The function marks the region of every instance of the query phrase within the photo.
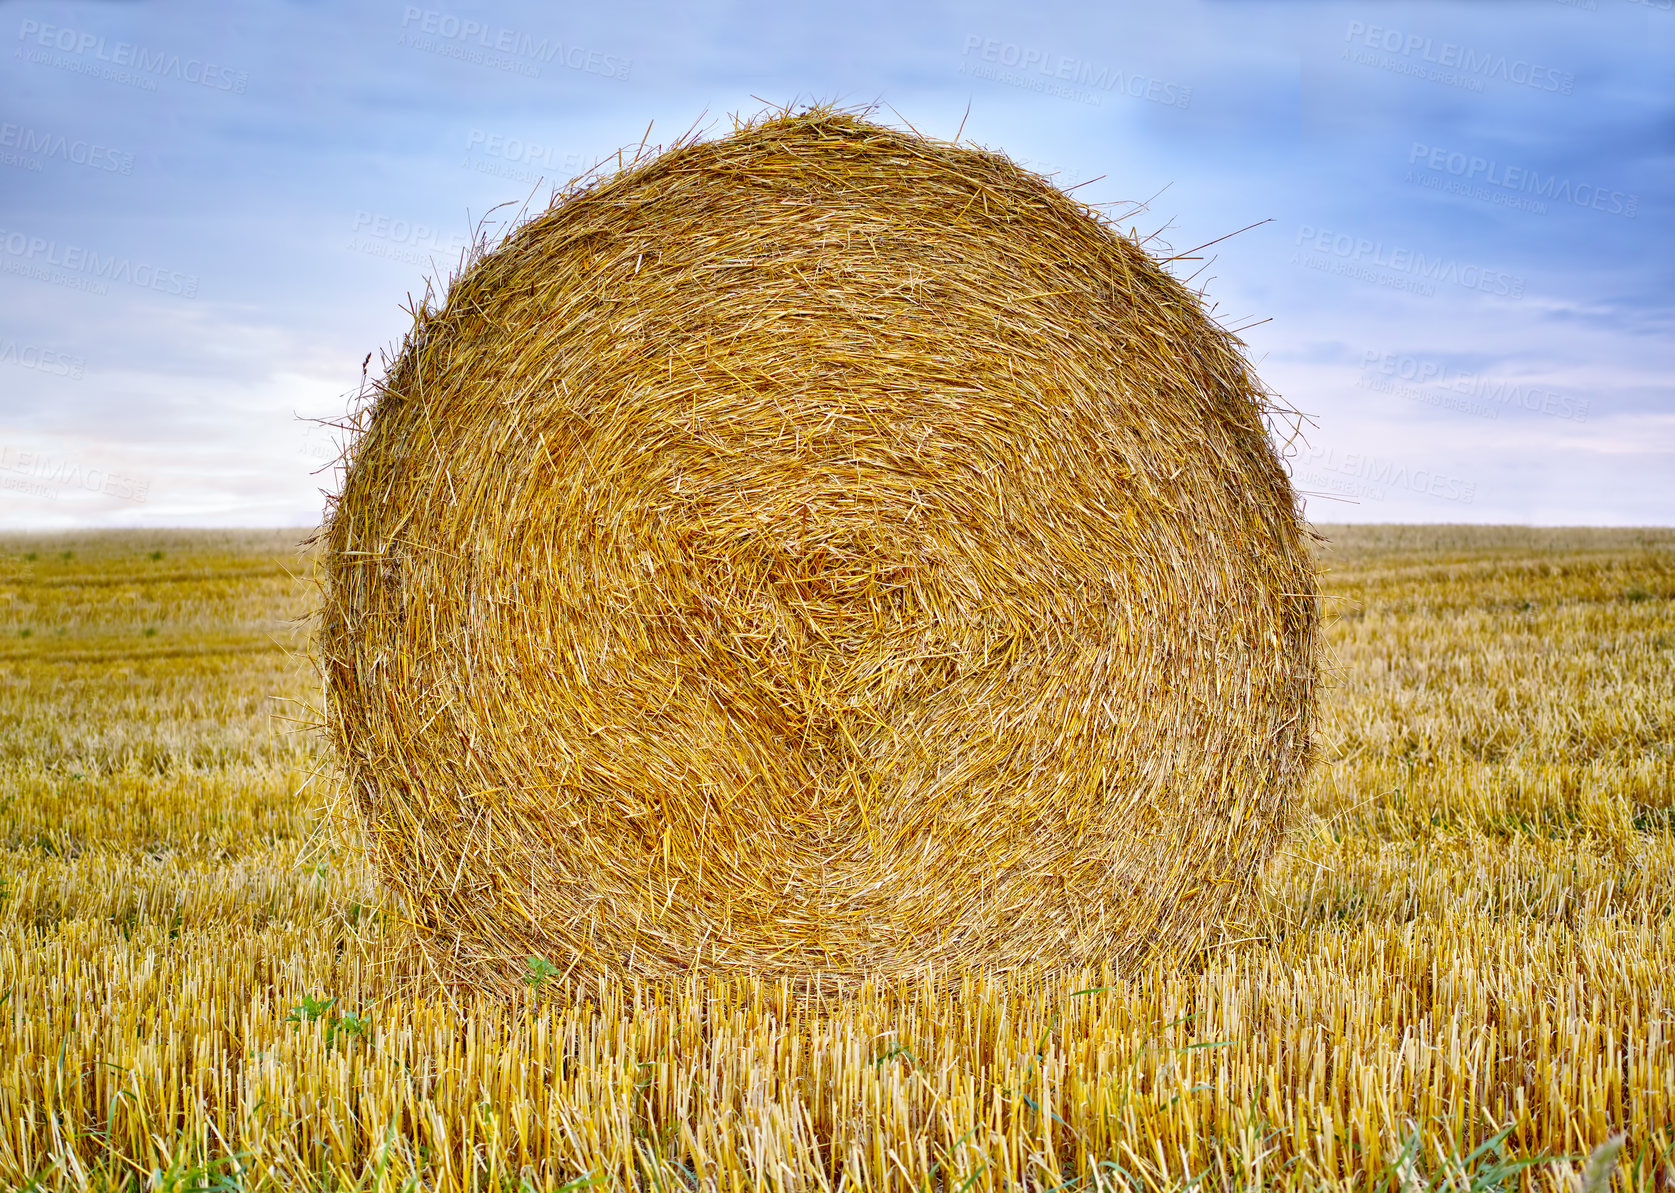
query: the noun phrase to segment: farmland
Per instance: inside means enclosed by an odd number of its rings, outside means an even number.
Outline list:
[[[315,734],[320,687],[306,657],[313,567],[289,532],[133,532],[0,538],[0,1187],[180,1189],[932,1188],[1570,1188],[1616,1153],[1612,1188],[1665,1189],[1675,1178],[1675,531],[1323,527],[1322,581],[1329,631],[1318,767],[1252,913],[1206,955],[1142,971],[1043,983],[1026,972],[972,976],[956,994],[922,982],[806,1009],[775,985],[691,981],[675,992],[605,986],[578,1000],[538,962],[515,1003],[436,989],[401,917],[365,872]]]

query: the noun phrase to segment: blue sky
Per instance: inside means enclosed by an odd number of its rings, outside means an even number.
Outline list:
[[[449,272],[477,219],[497,220],[625,145],[668,143],[697,122],[716,136],[768,104],[880,102],[874,118],[1001,150],[1113,212],[1150,200],[1125,219],[1167,256],[1265,221],[1172,268],[1195,276],[1225,324],[1241,328],[1261,377],[1311,421],[1292,471],[1316,521],[1675,523],[1675,0],[1517,0],[1495,3],[1184,2],[1016,5],[412,4],[0,3],[0,527],[313,524],[334,444],[313,421],[342,412],[365,358],[400,340],[407,296]]]

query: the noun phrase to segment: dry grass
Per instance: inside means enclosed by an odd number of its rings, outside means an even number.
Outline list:
[[[523,957],[544,954],[576,978],[747,974],[826,992],[932,965],[1053,972],[1193,952],[1249,907],[1254,877],[1278,842],[1309,760],[1318,620],[1304,528],[1264,423],[1267,395],[1195,293],[1084,206],[1003,158],[821,109],[767,118],[716,140],[684,143],[568,192],[473,261],[417,321],[365,414],[325,536],[328,583],[321,636],[331,732],[384,881],[400,889],[439,973],[463,986],[515,988]]]
[[[1324,576],[1334,674],[1322,708],[1322,765],[1291,838],[1265,871],[1258,919],[1189,969],[1159,967],[1102,991],[1103,981],[984,980],[957,997],[874,989],[816,1015],[771,984],[703,980],[669,998],[607,985],[593,1007],[554,999],[551,983],[511,1003],[411,996],[425,974],[365,866],[320,835],[313,793],[296,794],[317,761],[310,739],[285,736],[278,697],[317,700],[298,622],[312,598],[305,571],[277,537],[114,536],[0,541],[0,1186],[90,1189],[554,1189],[592,1174],[600,1187],[965,1189],[1032,1187],[1209,1188],[1579,1188],[1582,1154],[1626,1131],[1613,1188],[1666,1189],[1675,1177],[1675,751],[1675,533],[1433,529],[1335,530]],[[1518,1159],[1554,1155],[1563,1163],[1509,1172]],[[1498,1151],[1470,1154],[1508,1127]]]

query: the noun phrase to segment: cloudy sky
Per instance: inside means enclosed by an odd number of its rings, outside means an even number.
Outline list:
[[[1150,200],[1123,222],[1176,253],[1257,224],[1174,269],[1195,276],[1226,325],[1241,328],[1264,381],[1312,421],[1292,471],[1316,521],[1675,523],[1675,0],[1508,0],[1502,3],[1222,2],[950,5],[866,1],[837,4],[226,4],[206,3],[0,3],[0,477],[0,527],[310,524],[318,520],[334,442],[314,421],[342,412],[366,356],[394,347],[427,277],[446,277],[478,219],[499,220],[625,145],[668,143],[694,125],[725,134],[732,115],[815,100],[878,105],[874,118],[1003,151],[1113,212]]]

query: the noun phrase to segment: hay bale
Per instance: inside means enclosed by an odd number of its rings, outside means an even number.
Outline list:
[[[560,196],[452,279],[440,310],[422,309],[366,415],[326,528],[328,595],[319,632],[331,731],[382,878],[401,895],[444,975],[507,984],[532,953],[579,977],[746,970],[814,991],[929,964],[1051,971],[1192,949],[1220,930],[1272,850],[1310,753],[1317,619],[1312,572],[1294,494],[1264,430],[1264,391],[1196,295],[1086,207],[1000,157],[816,109],[764,119],[711,142],[690,140]]]

